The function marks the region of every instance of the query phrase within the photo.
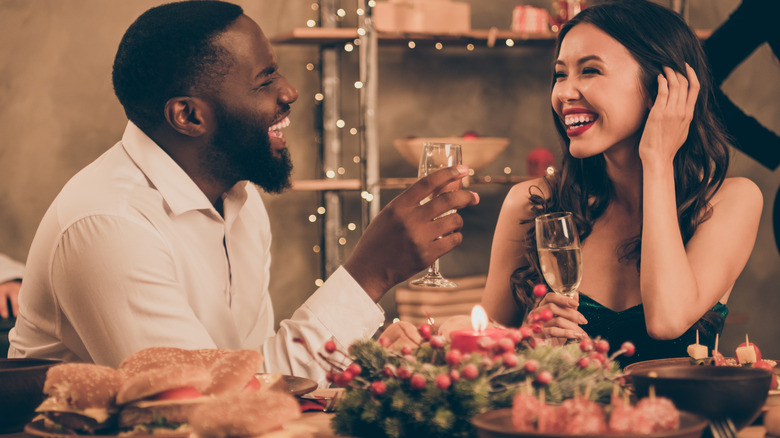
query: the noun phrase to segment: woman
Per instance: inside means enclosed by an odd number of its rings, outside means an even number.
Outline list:
[[[511,189],[502,208],[494,236],[488,278],[482,302],[491,317],[502,325],[520,325],[530,310],[550,309],[555,317],[544,324],[544,333],[560,341],[588,336],[606,338],[615,349],[626,339],[636,343],[637,353],[630,361],[686,355],[686,346],[695,341],[697,329],[702,343],[712,346],[728,312],[726,304],[735,281],[748,260],[755,240],[763,203],[758,186],[744,178],[725,178],[728,162],[727,139],[712,110],[712,88],[700,42],[679,15],[648,1],[626,1],[591,7],[578,14],[559,31],[551,99],[555,123],[563,142],[563,167],[552,176],[520,183]],[[583,276],[575,298],[549,293],[536,304],[531,291],[535,283],[542,283],[535,246],[533,217],[552,211],[572,211],[582,244]]]

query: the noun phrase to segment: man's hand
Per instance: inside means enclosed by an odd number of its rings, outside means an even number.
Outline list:
[[[15,280],[14,281],[10,281],[0,284],[0,318],[6,319],[10,316],[15,317],[18,313],[18,296],[21,285],[21,281]],[[10,301],[10,310],[8,305]]]
[[[477,204],[480,198],[473,192],[462,190],[446,192],[434,197],[431,201],[421,205],[422,200],[433,194],[442,192],[447,185],[460,180],[468,175],[468,169],[465,165],[440,170],[418,181],[389,203],[374,219],[364,233],[344,267],[370,296],[374,301],[378,301],[390,288],[425,268],[462,242],[462,235],[459,231],[464,223],[458,212],[441,217],[446,212]]]

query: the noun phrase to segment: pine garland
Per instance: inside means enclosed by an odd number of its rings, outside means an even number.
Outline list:
[[[474,437],[477,433],[469,421],[473,416],[488,410],[509,407],[515,394],[522,388],[532,387],[535,392],[544,387],[547,402],[555,403],[590,390],[590,399],[608,403],[614,385],[619,383],[620,369],[613,357],[622,353],[633,354],[633,346],[626,343],[620,351],[610,357],[604,356],[609,347],[605,340],[589,339],[557,346],[526,332],[507,330],[507,336],[513,343],[496,343],[484,353],[462,354],[451,349],[442,336],[423,336],[423,341],[407,355],[388,349],[379,341],[368,339],[356,342],[345,355],[354,362],[347,367],[338,364],[331,357],[320,354],[330,367],[330,378],[346,389],[331,424],[337,433],[357,437]],[[427,326],[421,333],[431,333]]]

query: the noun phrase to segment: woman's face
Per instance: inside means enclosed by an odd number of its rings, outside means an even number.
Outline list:
[[[568,32],[561,43],[559,55],[555,64],[555,81],[551,97],[552,106],[565,127],[570,140],[570,154],[577,158],[585,158],[602,153],[618,145],[634,148],[638,142],[649,108],[649,100],[645,97],[640,80],[640,66],[627,49],[617,41],[594,25],[583,23],[575,26]]]

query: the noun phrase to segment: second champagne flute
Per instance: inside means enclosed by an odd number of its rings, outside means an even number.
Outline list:
[[[462,160],[461,145],[448,143],[424,143],[418,170],[418,177],[421,178],[442,168],[456,166],[462,164]],[[439,287],[452,288],[457,286],[457,284],[443,277],[439,271],[439,260],[437,259],[429,268],[425,276],[410,282],[411,285],[430,287]],[[457,190],[460,186],[460,182],[453,183],[453,187],[448,187],[443,191]],[[441,193],[435,193],[430,197],[425,199],[420,203],[425,203]],[[443,215],[454,213],[454,209]]]
[[[535,219],[536,240],[540,267],[545,280],[552,290],[556,293],[572,297],[576,291],[582,278],[582,269],[581,248],[578,233],[573,221],[572,214],[568,212],[560,212],[541,215]]]

